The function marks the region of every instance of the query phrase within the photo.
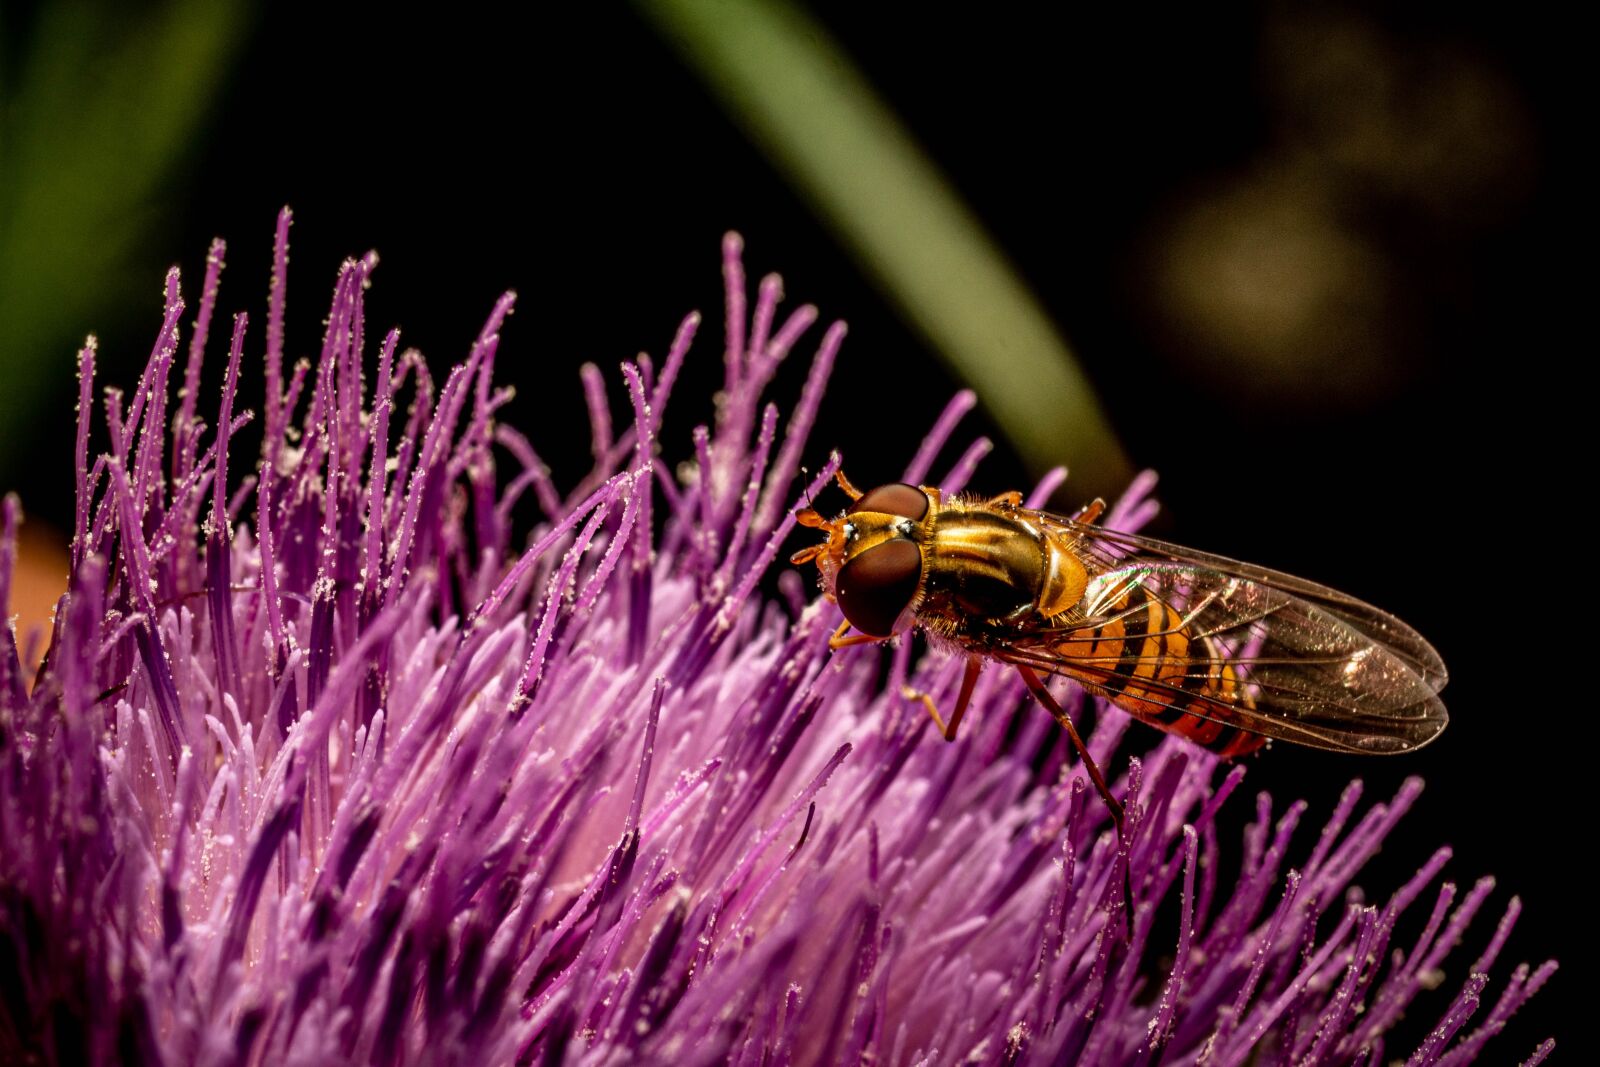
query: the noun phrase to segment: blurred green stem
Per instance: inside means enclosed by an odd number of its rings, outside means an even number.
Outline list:
[[[1074,464],[1074,488],[1089,493],[1113,494],[1125,483],[1131,468],[1073,355],[1021,278],[936,168],[823,29],[795,6],[782,0],[647,0],[638,7],[674,43],[752,138],[793,182],[956,372],[968,381],[1024,458],[1037,471],[1062,462]]]
[[[101,322],[131,293],[127,264],[173,197],[162,197],[162,187],[195,152],[194,133],[218,101],[218,87],[254,14],[254,7],[217,0],[181,0],[129,8],[109,1],[45,4],[29,28],[15,76],[0,77],[0,477],[9,483],[27,460],[30,431],[41,411],[70,411],[70,399],[57,406],[41,403],[42,395],[71,396],[77,346],[86,324]],[[159,274],[138,284],[145,303],[158,292]]]

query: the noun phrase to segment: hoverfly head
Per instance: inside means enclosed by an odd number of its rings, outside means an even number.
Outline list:
[[[838,484],[852,501],[845,511],[828,520],[813,505],[795,513],[799,525],[823,531],[827,540],[801,550],[790,558],[796,566],[815,561],[824,574],[826,588],[831,591],[833,576],[850,558],[875,546],[886,539],[921,540],[920,527],[929,510],[929,497],[923,489],[903,483],[891,483],[864,493],[855,487],[841,470],[835,473]]]
[[[843,556],[845,541],[845,524],[843,516],[831,520],[825,518],[813,508],[805,508],[795,514],[798,525],[823,531],[827,535],[824,541],[807,547],[791,556],[791,563],[799,565],[815,561],[825,575],[832,569],[836,569]]]
[[[849,622],[866,635],[890,636],[918,600],[926,564],[921,546],[927,535],[925,521],[931,509],[930,494],[917,487],[896,482],[861,493],[840,473],[839,484],[853,501],[837,518],[827,519],[811,507],[796,515],[799,524],[826,532],[826,540],[796,553],[791,560],[797,564],[814,561],[820,570],[825,594],[837,601]]]
[[[825,518],[813,505],[797,511],[795,518],[799,525],[824,531],[827,536],[824,542],[805,548],[791,556],[791,562],[797,566],[815,560],[822,574],[824,588],[831,597],[832,578],[843,561],[846,544],[846,530],[845,513],[831,520]],[[863,496],[850,482],[841,470],[836,470],[835,477],[841,489],[855,502]]]

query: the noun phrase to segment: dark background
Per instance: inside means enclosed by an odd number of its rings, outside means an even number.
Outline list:
[[[1574,454],[1567,445],[1566,299],[1557,115],[1564,69],[1546,27],[1487,20],[1440,5],[1400,16],[1358,6],[1078,13],[1025,23],[969,11],[957,20],[919,9],[829,5],[814,12],[925,146],[1037,294],[1084,364],[1130,457],[1162,473],[1160,536],[1323,581],[1391,609],[1433,640],[1452,669],[1450,730],[1414,757],[1365,761],[1282,747],[1251,763],[1247,787],[1311,801],[1303,848],[1351,775],[1363,775],[1373,801],[1420,773],[1430,788],[1359,882],[1382,898],[1444,841],[1456,849],[1446,875],[1465,888],[1486,872],[1500,882],[1439,992],[1423,999],[1406,1028],[1418,1036],[1440,1013],[1513,892],[1527,909],[1492,975],[1495,997],[1511,964],[1560,956],[1564,968],[1489,1051],[1507,1063],[1553,1032],[1561,1062],[1582,1062],[1583,1027],[1567,1021],[1586,967],[1574,938],[1591,939],[1588,881],[1573,874],[1593,836],[1583,779],[1592,697],[1580,674],[1590,601],[1554,532],[1566,527]],[[397,323],[437,368],[462,355],[502,289],[522,294],[499,364],[521,393],[508,412],[568,485],[588,464],[576,366],[590,359],[608,371],[641,349],[660,357],[685,310],[708,316],[665,426],[668,457],[682,456],[720,378],[720,235],[741,230],[751,279],[781,270],[792,300],[851,323],[809,462],[838,446],[858,482],[894,478],[958,381],[653,29],[629,9],[603,7],[515,25],[459,7],[435,21],[397,22],[387,9],[284,4],[262,12],[234,56],[198,138],[146,206],[149,236],[129,257],[139,300],[105,307],[76,330],[100,333],[103,381],[132,385],[159,320],[162,270],[177,261],[193,294],[212,235],[230,242],[219,314],[249,308],[261,337],[275,210],[294,206],[288,348],[314,354],[339,259],[375,247],[383,256],[367,306],[372,331]],[[70,529],[71,353],[80,337],[62,336],[57,387],[0,473],[40,525]],[[998,492],[1032,477],[981,413],[966,428],[1001,441],[976,483]],[[813,346],[801,345],[778,395],[793,398]],[[24,9],[8,18],[14,49],[34,17]],[[221,375],[216,324],[205,395]]]

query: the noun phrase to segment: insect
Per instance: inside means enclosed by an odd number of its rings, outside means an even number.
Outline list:
[[[1267,569],[1096,526],[1105,504],[1096,500],[1069,518],[1023,507],[1017,491],[990,498],[946,497],[936,488],[889,483],[862,494],[840,471],[836,481],[853,502],[838,518],[826,519],[809,507],[796,516],[800,524],[826,532],[826,540],[792,556],[796,565],[814,561],[846,619],[830,640],[830,648],[883,641],[916,627],[967,657],[956,705],[946,720],[928,696],[918,695],[946,739],[954,740],[985,660],[1013,664],[1034,696],[1064,727],[1121,830],[1122,812],[1069,717],[1042,682],[1040,674],[1064,675],[1138,719],[1230,758],[1246,754],[1274,739],[1327,750],[1384,754],[1411,751],[1429,743],[1448,723],[1439,694],[1448,677],[1438,654],[1419,634],[1389,614],[1331,589]]]

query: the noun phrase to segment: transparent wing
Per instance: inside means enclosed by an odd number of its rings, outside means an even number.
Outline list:
[[[1138,699],[1191,716],[1218,721],[1264,736],[1325,749],[1371,753],[1404,752],[1429,743],[1447,724],[1447,713],[1437,694],[1448,678],[1441,659],[1425,639],[1392,615],[1332,589],[1278,572],[1150,539],[1085,525],[1045,512],[1024,515],[1071,542],[1092,573],[1082,615],[1020,629],[995,656],[1106,686],[1136,670],[1160,632],[1139,631],[1141,639],[1113,644],[1116,654],[1103,654],[1104,644],[1086,640],[1117,621],[1132,622],[1153,598],[1171,608],[1184,641],[1164,642],[1160,675],[1139,680]],[[1218,694],[1216,679],[1228,667],[1239,683],[1232,694]]]

